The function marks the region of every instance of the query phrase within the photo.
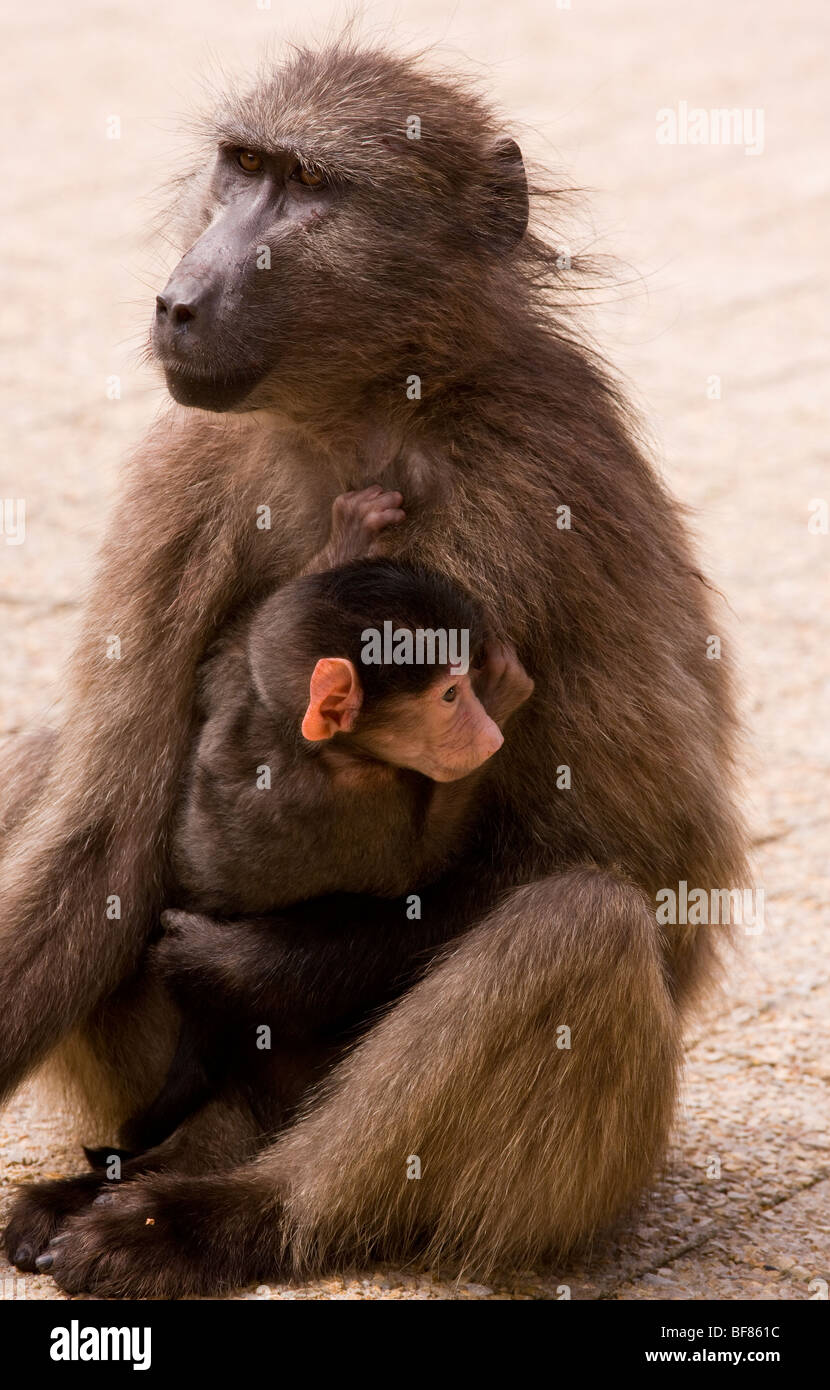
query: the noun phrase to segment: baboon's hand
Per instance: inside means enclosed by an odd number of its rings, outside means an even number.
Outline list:
[[[483,667],[473,674],[473,683],[476,694],[491,718],[502,729],[508,718],[533,694],[534,682],[523,667],[512,644],[489,640],[485,646],[485,661]]]
[[[385,491],[377,484],[361,491],[344,493],[336,497],[332,505],[331,531],[326,551],[332,567],[368,555],[379,533],[389,526],[398,524],[405,519],[402,494],[396,491]]]
[[[241,1004],[247,1009],[257,999],[259,990],[267,989],[270,978],[280,974],[286,959],[278,938],[273,940],[267,917],[261,924],[257,919],[225,920],[187,911],[167,910],[160,916],[165,933],[151,950],[151,968],[159,973],[180,1005],[211,1013],[219,1003],[220,1011]]]
[[[198,986],[212,988],[215,983],[225,983],[223,964],[231,950],[234,934],[234,924],[200,914],[177,910],[167,910],[160,915],[164,934],[151,950],[152,966],[168,984],[184,986],[189,991]]]

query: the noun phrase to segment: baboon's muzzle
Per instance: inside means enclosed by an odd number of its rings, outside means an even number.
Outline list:
[[[162,293],[157,296],[152,335],[153,352],[162,366],[171,395],[179,404],[223,412],[242,402],[269,368],[267,363],[239,350],[246,303],[246,289],[252,282],[252,266],[257,244],[257,229],[251,216],[235,215],[232,209],[198,239],[176,267]]]

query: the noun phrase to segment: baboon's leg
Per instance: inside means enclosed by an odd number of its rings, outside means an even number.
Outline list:
[[[187,1118],[205,1104],[214,1088],[205,1069],[201,1047],[202,1033],[184,1016],[175,1052],[163,1085],[148,1106],[129,1118],[121,1130],[121,1140],[127,1149],[140,1153],[160,1144]]]
[[[654,910],[640,890],[607,872],[585,868],[514,890],[386,1019],[339,1071],[329,1097],[276,1148],[275,1161],[293,1176],[286,1221],[293,1255],[300,1266],[317,1264],[339,1253],[397,1252],[424,1239],[430,1258],[450,1257],[484,1273],[498,1261],[527,1261],[574,1247],[607,1223],[640,1191],[663,1154],[673,1113],[680,1048],[680,1022],[668,995]],[[407,1177],[410,1154],[420,1159],[421,1179]]]
[[[344,1043],[327,1039],[281,1043],[278,1038],[267,1049],[258,1050],[251,1026],[229,1022],[212,1036],[187,1016],[183,1020],[177,1048],[162,1089],[145,1110],[129,1118],[120,1133],[120,1142],[128,1149],[138,1152],[160,1144],[212,1095],[231,1092],[247,1103],[261,1133],[273,1136],[290,1122],[310,1088],[323,1077],[346,1047]]]
[[[324,1094],[301,1120],[253,1163],[230,1172],[194,1178],[171,1173],[149,1175],[119,1189],[110,1205],[70,1218],[60,1243],[50,1248],[53,1273],[65,1290],[93,1289],[105,1296],[206,1294],[285,1270],[304,1270],[333,1262],[418,1251],[459,1261],[480,1274],[513,1259],[525,1262],[569,1248],[589,1236],[637,1194],[663,1152],[672,1113],[679,1048],[679,1020],[665,987],[655,916],[640,891],[606,872],[585,868],[516,889],[416,985],[333,1072]]]

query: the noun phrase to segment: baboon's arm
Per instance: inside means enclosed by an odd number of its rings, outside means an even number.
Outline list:
[[[192,458],[189,479],[173,447],[163,454],[150,442],[133,462],[131,483],[114,515],[71,672],[67,712],[42,789],[7,838],[0,870],[0,1097],[9,1093],[52,1047],[135,967],[162,899],[165,880],[167,827],[189,734],[196,666],[203,650],[236,597],[239,539],[225,509],[194,483]]]

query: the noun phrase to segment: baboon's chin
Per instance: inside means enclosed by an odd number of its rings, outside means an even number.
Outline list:
[[[225,412],[239,408],[264,374],[259,370],[221,375],[196,375],[165,366],[165,379],[169,391],[174,400],[181,405],[216,412]]]

